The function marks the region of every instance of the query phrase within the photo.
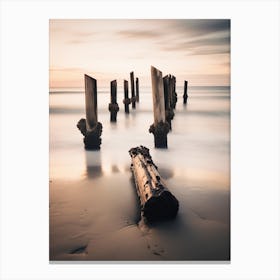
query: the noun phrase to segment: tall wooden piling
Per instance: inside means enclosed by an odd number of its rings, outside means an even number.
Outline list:
[[[84,76],[85,86],[85,94],[86,114],[86,126],[87,130],[91,130],[95,126],[98,121],[97,112],[97,84],[96,79],[93,78],[85,74]]]
[[[135,109],[136,107],[136,100],[135,91],[134,76],[134,72],[132,72],[134,71],[130,72],[130,76],[131,88],[131,95],[132,97],[131,96],[132,108]]]
[[[83,118],[79,120],[77,126],[80,131],[84,136],[84,143],[85,149],[90,150],[99,150],[101,143],[102,125],[98,120],[97,111],[97,80],[85,74],[84,76],[85,86],[85,99],[86,115],[86,119]]]
[[[153,100],[154,122],[150,127],[149,132],[154,134],[154,139],[155,147],[158,148],[167,148],[167,135],[169,131],[169,125],[166,121],[165,113],[165,109],[164,88],[163,83],[162,72],[154,67],[152,65],[151,67],[152,90]]]
[[[117,112],[119,111],[119,107],[117,103],[117,82],[118,81],[115,80],[111,81],[111,103],[109,104],[109,108],[108,108],[111,114],[110,113],[110,118],[111,122],[116,122],[117,120]]]
[[[131,102],[131,101],[128,95],[128,81],[126,80],[124,80],[124,96],[123,103],[125,107],[125,113],[128,114],[129,114],[129,105]]]
[[[170,79],[171,93],[171,108],[175,109],[176,107],[177,100],[176,85],[176,77],[172,75],[170,75]]]
[[[129,114],[129,105],[131,102],[130,98],[128,96],[128,81],[124,80],[123,84],[124,92],[124,97],[123,102],[124,106],[124,110],[126,114]]]
[[[185,80],[184,83],[184,91],[183,100],[183,104],[187,104],[188,94],[187,92],[188,88],[188,81]]]
[[[137,76],[136,79],[136,101],[139,102],[139,81]]]
[[[170,75],[166,75],[163,79],[164,87],[164,92],[165,108],[165,112],[166,120],[168,123],[170,127],[170,131],[172,128],[171,121],[174,117],[174,114],[173,109],[171,106],[171,99],[172,91],[170,79]]]

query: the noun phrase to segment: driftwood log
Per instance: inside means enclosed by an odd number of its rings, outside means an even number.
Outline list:
[[[175,197],[167,188],[158,171],[157,167],[154,163],[149,152],[149,149],[143,146],[139,146],[141,147],[132,148],[128,151],[131,157],[132,162],[131,167],[134,177],[137,193],[139,197],[142,211],[144,217],[149,221],[154,221],[173,218],[177,215],[179,204],[178,200]]]

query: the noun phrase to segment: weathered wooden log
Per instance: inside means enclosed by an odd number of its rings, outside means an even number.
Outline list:
[[[125,113],[129,114],[129,105],[131,102],[131,101],[128,94],[128,81],[126,80],[124,80],[124,96],[123,103],[125,107]]]
[[[141,146],[140,147],[132,148],[128,151],[131,157],[132,162],[131,167],[134,177],[137,193],[139,197],[142,211],[145,218],[149,221],[154,221],[171,218],[175,217],[178,211],[179,203],[175,196],[168,190],[164,181],[161,177],[158,171],[157,167],[154,163],[150,155],[148,148]]]
[[[134,71],[130,72],[130,76],[131,88],[131,95],[132,97],[131,96],[132,108],[135,109],[136,107],[136,100],[135,91],[134,76],[134,72],[132,72]]]
[[[183,100],[183,104],[187,104],[188,94],[187,92],[188,88],[188,81],[184,81],[184,89]]]
[[[97,113],[97,83],[95,79],[85,74],[84,76],[85,84],[85,99],[86,115],[86,119],[82,118],[77,124],[77,126],[80,131],[84,136],[84,145],[86,150],[99,150],[101,143],[102,125],[98,120]]]
[[[111,122],[116,122],[117,120],[117,112],[119,111],[119,107],[117,103],[117,81],[115,80],[113,81],[111,81],[111,103],[110,103],[108,108],[111,114],[110,113],[110,118]]]
[[[136,79],[136,101],[139,102],[139,80],[137,76]]]
[[[152,88],[153,100],[154,122],[150,127],[149,132],[154,134],[154,139],[155,147],[158,148],[167,148],[167,135],[169,131],[170,128],[168,122],[166,122],[165,113],[165,103],[163,85],[162,72],[154,67],[152,65],[151,67]]]
[[[166,75],[163,79],[164,87],[164,92],[165,108],[165,112],[166,120],[168,123],[171,131],[172,128],[172,126],[171,122],[174,117],[174,112],[172,107],[171,106],[171,97],[172,93],[170,79],[170,75]]]

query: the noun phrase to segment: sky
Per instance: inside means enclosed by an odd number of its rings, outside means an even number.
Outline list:
[[[50,88],[84,88],[84,73],[97,79],[97,86],[105,86],[116,78],[120,83],[124,79],[129,80],[129,72],[134,71],[135,77],[139,77],[139,85],[144,86],[150,86],[151,82],[150,72],[151,65],[162,71],[163,75],[172,74],[177,77],[177,85],[183,85],[184,80],[188,80],[190,86],[230,86],[230,20],[222,19],[182,19],[160,20],[111,20],[101,20],[93,19],[73,20],[51,19],[49,23],[49,35],[50,67],[49,72]]]

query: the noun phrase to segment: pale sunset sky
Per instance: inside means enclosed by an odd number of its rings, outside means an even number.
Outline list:
[[[116,79],[120,82],[124,79],[129,80],[129,72],[134,71],[135,77],[139,77],[139,83],[143,86],[150,86],[151,82],[150,73],[150,65],[154,66],[162,71],[163,75],[172,74],[177,77],[177,85],[183,86],[183,81],[188,80],[191,86],[230,86],[230,20],[218,19],[201,20],[197,19],[187,20],[183,19],[161,20],[99,20],[95,19],[81,20],[61,20],[55,19],[50,21],[49,35],[50,39],[50,88],[75,88],[84,88],[84,73],[97,79],[98,86],[108,85],[110,81]]]

